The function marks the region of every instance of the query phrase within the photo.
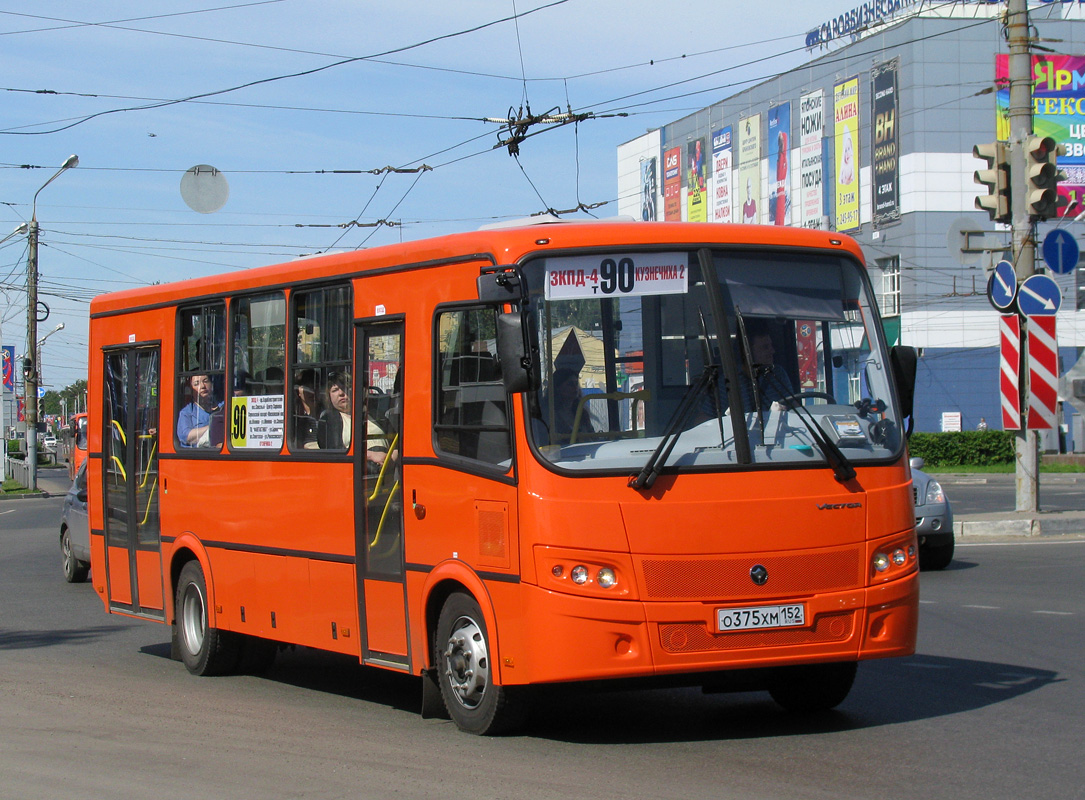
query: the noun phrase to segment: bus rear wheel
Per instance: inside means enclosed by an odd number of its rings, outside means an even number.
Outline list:
[[[526,718],[527,706],[526,689],[522,687],[506,687],[494,683],[489,639],[484,618],[477,602],[471,596],[455,592],[445,601],[436,628],[435,653],[438,679],[444,704],[451,718],[462,731],[482,735],[494,735],[510,731],[522,725]]]
[[[180,573],[176,591],[175,611],[178,643],[181,659],[190,673],[203,676],[230,674],[236,670],[241,653],[241,640],[236,634],[210,627],[208,614],[206,582],[201,564],[194,560],[185,564]]]
[[[857,662],[839,662],[782,668],[775,673],[769,685],[769,692],[773,699],[787,711],[805,713],[827,711],[842,703],[851,690],[857,671]]]

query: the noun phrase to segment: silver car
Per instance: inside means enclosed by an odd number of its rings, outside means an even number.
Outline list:
[[[924,464],[923,458],[912,458],[910,462],[912,473],[916,532],[919,544],[920,567],[925,570],[943,570],[952,562],[954,550],[953,516],[950,502],[939,482],[920,469]]]
[[[87,508],[87,489],[86,460],[80,467],[64,501],[59,538],[63,570],[66,581],[70,583],[86,582],[90,569],[89,530],[89,520]]]

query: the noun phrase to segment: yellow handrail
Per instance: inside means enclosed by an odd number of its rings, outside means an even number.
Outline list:
[[[399,435],[398,432],[393,439],[391,445],[386,453],[386,457],[382,464],[376,480],[373,492],[368,498],[369,503],[375,500],[380,491],[381,486],[383,482],[385,474],[392,460],[391,456],[397,446]],[[375,438],[384,438],[382,437],[372,437]]]

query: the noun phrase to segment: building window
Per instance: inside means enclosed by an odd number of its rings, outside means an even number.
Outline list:
[[[900,260],[899,255],[886,258],[879,259],[875,262],[882,272],[881,312],[884,317],[901,315],[901,283]]]

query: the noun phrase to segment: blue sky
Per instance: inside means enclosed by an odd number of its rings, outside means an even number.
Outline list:
[[[51,316],[39,326],[39,337],[64,322],[43,348],[43,382],[57,389],[85,376],[88,299],[102,292],[283,262],[304,254],[377,245],[476,228],[489,222],[600,203],[593,216],[616,214],[616,146],[805,60],[805,32],[855,3],[690,1],[671,11],[656,0],[465,0],[454,3],[364,3],[323,0],[114,2],[80,3],[40,0],[34,4],[1,3],[0,239],[30,218],[32,196],[72,153],[81,161],[38,195],[41,288]],[[3,343],[24,350],[26,236],[15,236],[0,245],[0,315]],[[504,127],[484,120],[528,109],[538,116],[553,109],[598,115],[575,126],[533,127],[516,160],[498,143]],[[197,214],[180,197],[184,171],[202,163],[220,169],[229,187],[229,200],[215,213]],[[422,173],[366,174],[365,170],[431,166]]]

